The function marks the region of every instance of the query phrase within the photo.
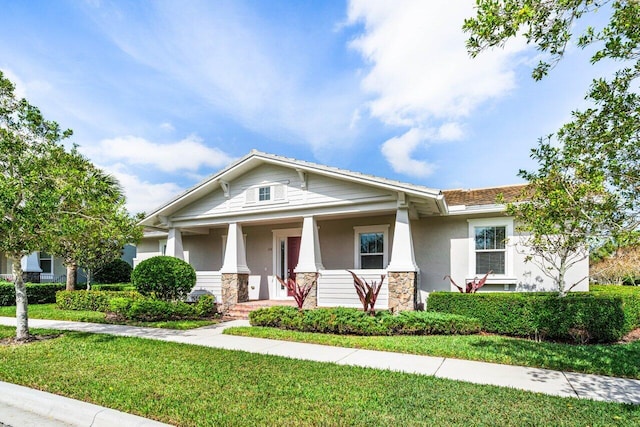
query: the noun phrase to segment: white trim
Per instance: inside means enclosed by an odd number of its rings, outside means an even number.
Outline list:
[[[40,268],[41,272],[41,274],[49,274],[54,275],[54,269],[55,259],[53,255],[45,252],[49,257],[50,258],[43,258],[46,260],[50,260],[51,264],[51,270],[49,271],[44,271],[42,268],[41,263],[43,259],[42,256],[43,252],[41,250],[38,254],[38,264]]]
[[[164,256],[166,255],[167,243],[167,239],[162,239],[160,240],[159,241],[159,246],[158,251],[160,255]]]
[[[288,203],[288,191],[289,180],[283,180],[281,181],[267,181],[252,185],[243,187],[245,194],[245,200],[244,207],[260,207],[266,205],[281,204]],[[260,189],[269,187],[269,199],[264,200],[260,200]],[[277,189],[281,190],[281,197],[276,197]],[[248,196],[252,193],[252,197]]]
[[[497,284],[516,283],[517,279],[514,274],[515,245],[513,244],[514,236],[514,221],[513,217],[499,217],[495,218],[468,219],[468,261],[469,268],[466,279],[471,280],[479,276],[476,272],[475,227],[505,227],[505,274],[491,274],[486,283]]]
[[[389,251],[389,240],[388,236],[389,232],[389,224],[380,224],[382,225],[360,226],[353,227],[354,231],[354,269],[361,269],[360,258],[360,234],[367,233],[383,233],[383,264],[382,269],[386,269],[388,265]]]
[[[272,279],[270,284],[269,295],[269,299],[288,299],[292,301],[293,297],[287,296],[287,290],[281,291],[279,283],[275,277],[278,271],[278,265],[281,261],[280,248],[280,241],[289,237],[301,237],[302,233],[302,228],[290,228],[288,229],[272,229],[273,236],[272,257]],[[285,263],[285,270],[288,269],[287,262],[287,255],[285,254],[284,265]],[[285,242],[285,253],[288,247]]]

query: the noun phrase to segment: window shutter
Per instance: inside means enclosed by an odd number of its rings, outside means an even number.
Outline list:
[[[284,185],[282,184],[277,184],[273,186],[274,196],[274,200],[278,201],[283,200],[285,200],[286,194],[286,190]]]
[[[257,198],[257,194],[258,188],[249,188],[245,190],[246,199],[246,203],[256,203]]]

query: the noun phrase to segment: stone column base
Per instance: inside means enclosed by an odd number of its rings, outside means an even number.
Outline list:
[[[303,303],[303,309],[311,309],[317,307],[317,280],[318,274],[315,272],[307,272],[305,273],[296,273],[296,283],[300,286],[306,286],[311,285],[311,289],[309,293]]]
[[[415,310],[416,281],[417,277],[416,272],[388,272],[389,308],[392,313],[396,313],[400,311]]]
[[[248,274],[234,273],[222,273],[221,295],[222,293],[221,309],[223,313],[229,310],[229,308],[238,303],[249,301],[248,292],[248,286],[249,276]]]

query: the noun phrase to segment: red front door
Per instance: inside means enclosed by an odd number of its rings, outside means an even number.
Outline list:
[[[295,237],[287,237],[287,277],[295,280],[295,274],[294,270],[298,263],[301,239],[300,235]],[[289,296],[293,296],[292,292],[288,290],[287,295]]]

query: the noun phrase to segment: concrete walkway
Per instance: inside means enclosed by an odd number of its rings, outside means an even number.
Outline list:
[[[280,356],[305,360],[334,363],[344,365],[383,369],[482,384],[488,384],[565,397],[583,398],[623,403],[640,404],[640,380],[618,378],[498,364],[454,359],[348,348],[227,335],[222,334],[223,329],[233,326],[249,326],[248,321],[240,320],[184,331],[116,325],[33,319],[29,319],[29,325],[33,328],[39,328],[99,333],[121,336],[145,338],[217,348]],[[0,317],[0,325],[15,326],[15,318]],[[0,396],[6,395],[0,388]],[[75,425],[92,425],[88,424],[70,424]]]

